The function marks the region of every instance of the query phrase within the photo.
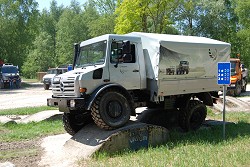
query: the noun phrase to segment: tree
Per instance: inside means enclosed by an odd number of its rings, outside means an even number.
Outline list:
[[[241,45],[239,49],[239,53],[241,54],[241,58],[242,58],[246,66],[250,67],[250,9],[250,1],[248,0],[237,0],[238,4],[235,10],[239,18],[240,28],[240,29],[237,34],[240,39],[240,41]]]
[[[171,12],[177,7],[176,2],[175,4],[173,0],[140,0],[136,1],[130,0],[124,0],[118,7],[115,12],[117,16],[116,20],[115,31],[116,33],[121,34],[127,33],[132,31],[153,32],[157,33],[161,33],[165,31],[167,26],[172,24],[170,17]]]
[[[6,0],[0,0],[0,25],[1,39],[5,39],[0,44],[1,58],[16,65],[22,65],[26,57],[28,50],[31,46],[32,42],[35,38],[35,35],[37,31],[37,27],[35,23],[36,23],[38,15],[37,4],[34,0],[18,0],[14,1]]]
[[[46,32],[41,32],[37,37],[33,43],[34,47],[34,49],[29,53],[25,62],[24,61],[23,70],[23,75],[28,78],[35,78],[36,74],[36,72],[41,71],[48,71],[46,70],[50,67],[54,67],[55,65],[55,59],[53,59],[53,41],[50,35]]]
[[[84,15],[81,13],[83,12],[77,13],[73,10],[69,8],[68,8],[64,10],[64,11],[60,18],[59,22],[57,24],[57,29],[58,29],[56,38],[57,42],[56,55],[57,53],[58,60],[58,64],[56,65],[65,64],[72,64],[73,62],[73,44],[88,39],[88,31],[86,19],[84,19]]]
[[[176,23],[178,30],[182,33],[180,34],[191,35],[196,35],[196,31],[197,21],[199,16],[199,12],[200,10],[198,5],[199,1],[199,0],[194,1],[190,0],[181,0],[176,9],[173,13],[173,19]]]

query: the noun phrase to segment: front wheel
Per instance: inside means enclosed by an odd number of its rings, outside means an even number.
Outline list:
[[[63,125],[66,132],[73,136],[75,134],[86,125],[92,122],[92,119],[90,114],[81,114],[83,113],[76,114],[64,113],[62,118],[63,122]]]
[[[98,96],[94,102],[94,103],[91,108],[91,114],[94,121],[100,128],[108,130],[115,129],[121,127],[125,124],[127,123],[130,118],[130,116],[132,108],[130,104],[123,94],[117,91],[112,91],[112,88],[111,90],[107,90],[103,92]]]
[[[179,118],[179,123],[181,128],[185,131],[196,130],[200,128],[202,124],[205,120],[207,113],[207,109],[205,105],[201,102],[197,100],[191,100],[189,103],[188,108],[186,109],[181,109],[180,112],[181,112]]]

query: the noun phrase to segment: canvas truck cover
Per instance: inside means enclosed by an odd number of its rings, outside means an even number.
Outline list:
[[[159,34],[149,33],[133,32],[126,35],[132,36],[141,37],[143,49],[144,53],[148,79],[157,81],[157,85],[153,88],[157,94],[167,95],[191,93],[205,91],[203,92],[218,90],[222,89],[217,83],[217,62],[229,62],[231,49],[231,45],[228,43],[203,37],[177,35]]]

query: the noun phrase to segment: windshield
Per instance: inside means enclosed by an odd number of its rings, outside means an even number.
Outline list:
[[[75,66],[76,68],[81,67],[83,67],[91,65],[97,65],[104,64],[105,60],[106,50],[107,43],[106,41],[103,41],[95,43],[85,46],[81,47],[79,55],[76,61],[76,65]]]
[[[57,70],[55,69],[49,69],[47,73],[48,74],[57,74]]]
[[[67,69],[49,69],[47,73],[48,74],[61,74],[67,72]]]
[[[236,73],[236,62],[232,62],[231,60],[230,64],[231,62],[231,76],[235,75]]]
[[[10,66],[12,67],[2,67],[2,73],[18,73],[18,69],[14,66]]]

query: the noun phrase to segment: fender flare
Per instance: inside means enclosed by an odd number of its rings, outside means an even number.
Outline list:
[[[204,102],[202,103],[209,106],[213,106],[213,99],[210,93],[208,92],[200,92],[202,93],[190,94],[185,94],[182,98],[178,99],[177,104],[179,107],[183,108],[187,108],[192,97],[197,97],[200,101]]]
[[[135,111],[133,99],[127,90],[122,86],[118,84],[114,83],[112,83],[103,85],[100,86],[91,93],[90,96],[86,102],[86,110],[90,110],[93,103],[100,93],[107,89],[112,88],[114,88],[119,89],[128,100],[130,104],[132,109],[131,110],[131,115],[135,115]]]

